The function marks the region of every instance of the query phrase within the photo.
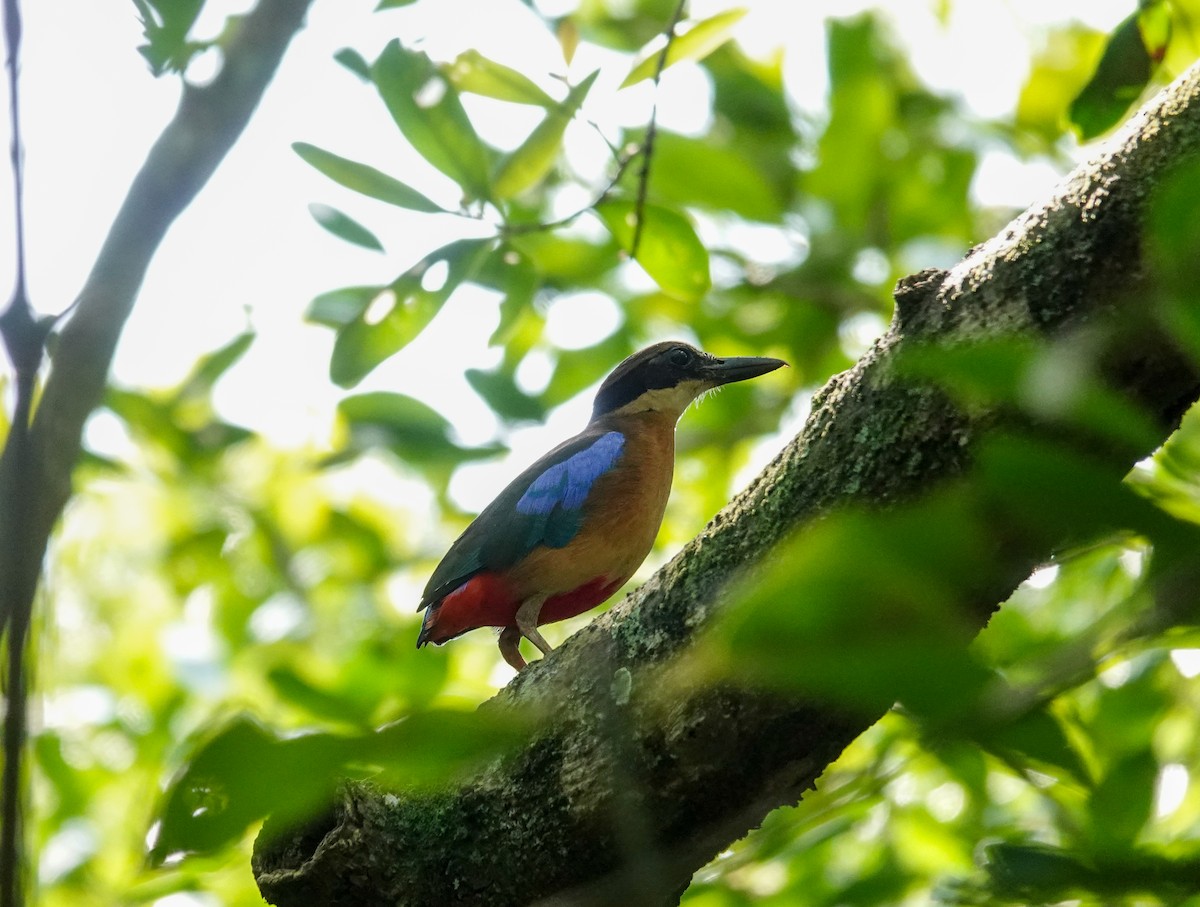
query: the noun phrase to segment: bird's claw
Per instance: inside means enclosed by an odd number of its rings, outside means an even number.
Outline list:
[[[499,639],[499,649],[506,662],[518,672],[524,669],[527,664],[519,650],[519,646],[522,635],[517,626],[513,625],[502,628]]]
[[[522,637],[529,639],[545,656],[554,650],[537,629],[537,624],[544,598],[534,598],[527,601],[518,609],[515,619],[515,624],[504,627],[500,633],[499,642],[500,651],[506,662],[518,672],[524,669],[527,665],[518,648]]]

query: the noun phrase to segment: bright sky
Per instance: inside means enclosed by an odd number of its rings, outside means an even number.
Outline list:
[[[375,93],[332,60],[334,51],[352,45],[369,58],[397,35],[443,61],[472,46],[543,81],[564,67],[557,44],[518,0],[424,0],[406,8],[373,14],[374,0],[319,0],[246,134],[164,243],[122,341],[113,373],[123,385],[160,386],[176,383],[200,354],[224,344],[250,322],[260,333],[249,355],[219,388],[217,401],[225,417],[290,445],[326,438],[339,392],[326,379],[332,332],[303,323],[302,314],[314,294],[350,284],[388,282],[427,252],[464,229],[457,218],[410,214],[342,191],[291,152],[291,142],[306,141],[379,166],[448,205],[457,201],[453,186],[405,147]],[[57,312],[74,298],[134,171],[176,106],[177,88],[171,78],[153,79],[136,51],[141,31],[130,0],[63,0],[57,3],[25,3],[24,100],[30,273],[35,306]],[[1030,24],[1074,18],[1108,30],[1134,7],[1134,0],[957,0],[947,29],[938,24],[928,0],[868,4],[843,0],[746,0],[750,10],[735,34],[751,53],[765,53],[783,40],[789,87],[798,105],[819,113],[824,98],[823,19],[873,6],[888,8],[909,46],[921,48],[911,62],[933,87],[959,93],[981,117],[1011,109],[1027,71]],[[462,291],[422,337],[371,375],[358,390],[389,389],[417,396],[449,415],[468,444],[488,440],[496,423],[460,377],[463,368],[487,366],[499,357],[485,345],[497,318],[496,302],[481,291]],[[615,55],[592,52],[577,56],[573,75],[604,68],[584,114],[608,128],[645,122],[651,101],[649,84],[616,94],[629,62]],[[510,462],[481,467],[480,481],[455,491],[464,505],[480,507],[507,476],[585,421],[590,402],[585,398],[554,413],[548,426],[517,433]],[[660,98],[660,122],[682,132],[702,129],[707,85],[698,68],[681,64],[664,75]],[[1056,175],[997,155],[987,160],[976,191],[989,202],[1027,203],[1048,190]],[[327,235],[306,212],[309,202],[333,204],[371,227],[387,247],[385,255],[359,249]],[[512,147],[534,123],[526,113],[470,100],[487,139]],[[596,322],[550,316],[553,340],[580,347],[614,321],[611,304],[595,299]],[[602,174],[608,158],[590,130],[582,127],[568,135],[573,162]],[[202,36],[249,3],[212,0]],[[701,17],[729,6],[724,0],[693,0],[691,15]],[[542,0],[542,9],[558,14],[574,5],[563,0]],[[10,223],[0,223],[0,248],[12,248]],[[101,445],[109,435],[101,419],[90,438]],[[5,259],[0,279],[7,287],[11,264]],[[9,210],[7,181],[0,206]]]

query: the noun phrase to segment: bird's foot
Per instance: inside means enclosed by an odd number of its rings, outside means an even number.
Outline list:
[[[499,637],[499,648],[506,662],[518,672],[525,668],[527,664],[519,650],[519,645],[523,634],[516,625],[503,627]]]
[[[527,638],[545,655],[551,652],[552,648],[537,629],[537,620],[545,598],[534,598],[523,603],[516,613],[515,624],[502,628],[498,642],[500,651],[506,662],[518,672],[528,666],[519,649],[522,637]]]
[[[540,633],[538,629],[538,620],[545,598],[535,598],[525,601],[518,610],[515,619],[517,628],[522,636],[531,641],[545,656],[554,650]]]

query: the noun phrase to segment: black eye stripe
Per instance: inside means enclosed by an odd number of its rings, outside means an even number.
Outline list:
[[[689,369],[707,356],[685,344],[677,341],[659,343],[631,356],[619,365],[603,383],[596,397],[593,412],[593,418],[600,413],[612,412],[631,402],[646,391],[672,387],[687,379]]]

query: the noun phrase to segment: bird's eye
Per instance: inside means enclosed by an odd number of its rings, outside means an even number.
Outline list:
[[[685,348],[680,347],[672,350],[668,355],[668,359],[671,364],[677,366],[686,366],[692,361],[692,354]]]

